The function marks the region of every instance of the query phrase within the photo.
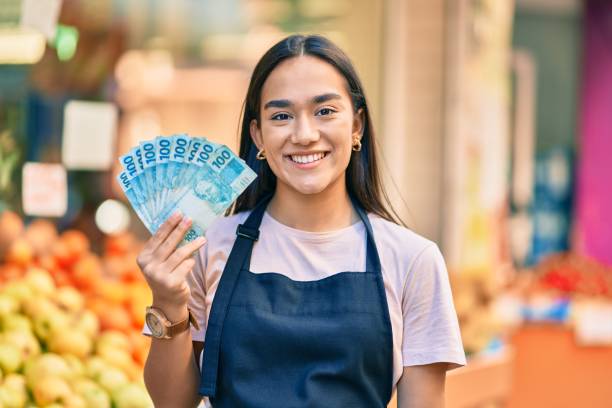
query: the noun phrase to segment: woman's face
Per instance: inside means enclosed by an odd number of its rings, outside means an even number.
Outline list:
[[[322,60],[311,56],[300,56],[283,61],[272,71],[263,86],[261,94],[260,127],[254,120],[250,125],[251,135],[258,148],[264,148],[267,162],[277,178],[277,188],[287,188],[302,194],[317,194],[333,187],[345,185],[345,171],[349,162],[354,141],[361,138],[363,121],[361,111],[357,114],[353,113],[352,103],[348,93],[346,80],[333,66]]]

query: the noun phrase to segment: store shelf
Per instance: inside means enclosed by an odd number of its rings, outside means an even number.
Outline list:
[[[510,348],[497,356],[475,358],[470,360],[466,366],[452,371],[447,374],[446,389],[446,408],[474,408],[484,406],[492,407],[498,404],[502,406],[509,396],[512,383],[512,370],[514,362],[514,351]]]
[[[496,356],[471,359],[466,366],[448,372],[446,381],[445,408],[477,408],[482,406],[495,407],[498,403],[501,407],[510,395],[512,379],[512,369],[514,362],[514,352],[510,349]],[[387,408],[397,408],[396,394],[394,396]]]

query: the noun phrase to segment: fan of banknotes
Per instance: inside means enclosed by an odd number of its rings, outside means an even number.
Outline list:
[[[186,234],[183,242],[188,242],[204,234],[211,222],[225,211],[256,177],[255,173],[225,145],[214,143],[205,138],[191,137],[185,134],[167,136],[159,136],[153,140],[144,141],[124,155],[119,160],[123,168],[117,178],[122,189],[136,213],[150,232],[154,233],[169,216],[178,211],[192,219],[192,227]]]

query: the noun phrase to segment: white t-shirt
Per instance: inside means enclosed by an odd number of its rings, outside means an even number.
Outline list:
[[[405,228],[385,220],[375,215],[369,215],[380,259],[393,333],[393,368],[394,390],[402,374],[403,366],[420,365],[447,361],[450,368],[458,367],[466,362],[446,268],[443,258],[436,244]],[[366,259],[366,234],[364,224],[360,221],[346,228],[329,232],[307,232],[291,228],[277,221],[266,212],[261,223],[259,240],[254,244],[249,271],[255,273],[276,272],[298,281],[318,280],[343,271],[364,271]],[[188,278],[191,291],[190,307],[198,320],[201,330],[197,331],[192,327],[192,340],[204,342],[206,325],[216,289],[235,239],[236,226],[245,221],[250,212],[244,212],[228,217],[220,218],[211,225],[206,233],[208,242],[199,250],[196,265]]]

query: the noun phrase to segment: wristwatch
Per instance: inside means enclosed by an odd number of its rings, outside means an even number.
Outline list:
[[[161,309],[149,305],[146,309],[145,320],[147,326],[151,332],[152,337],[160,339],[170,339],[189,328],[190,322],[199,331],[199,326],[191,311],[188,308],[188,317],[181,321],[174,323],[169,321]]]

